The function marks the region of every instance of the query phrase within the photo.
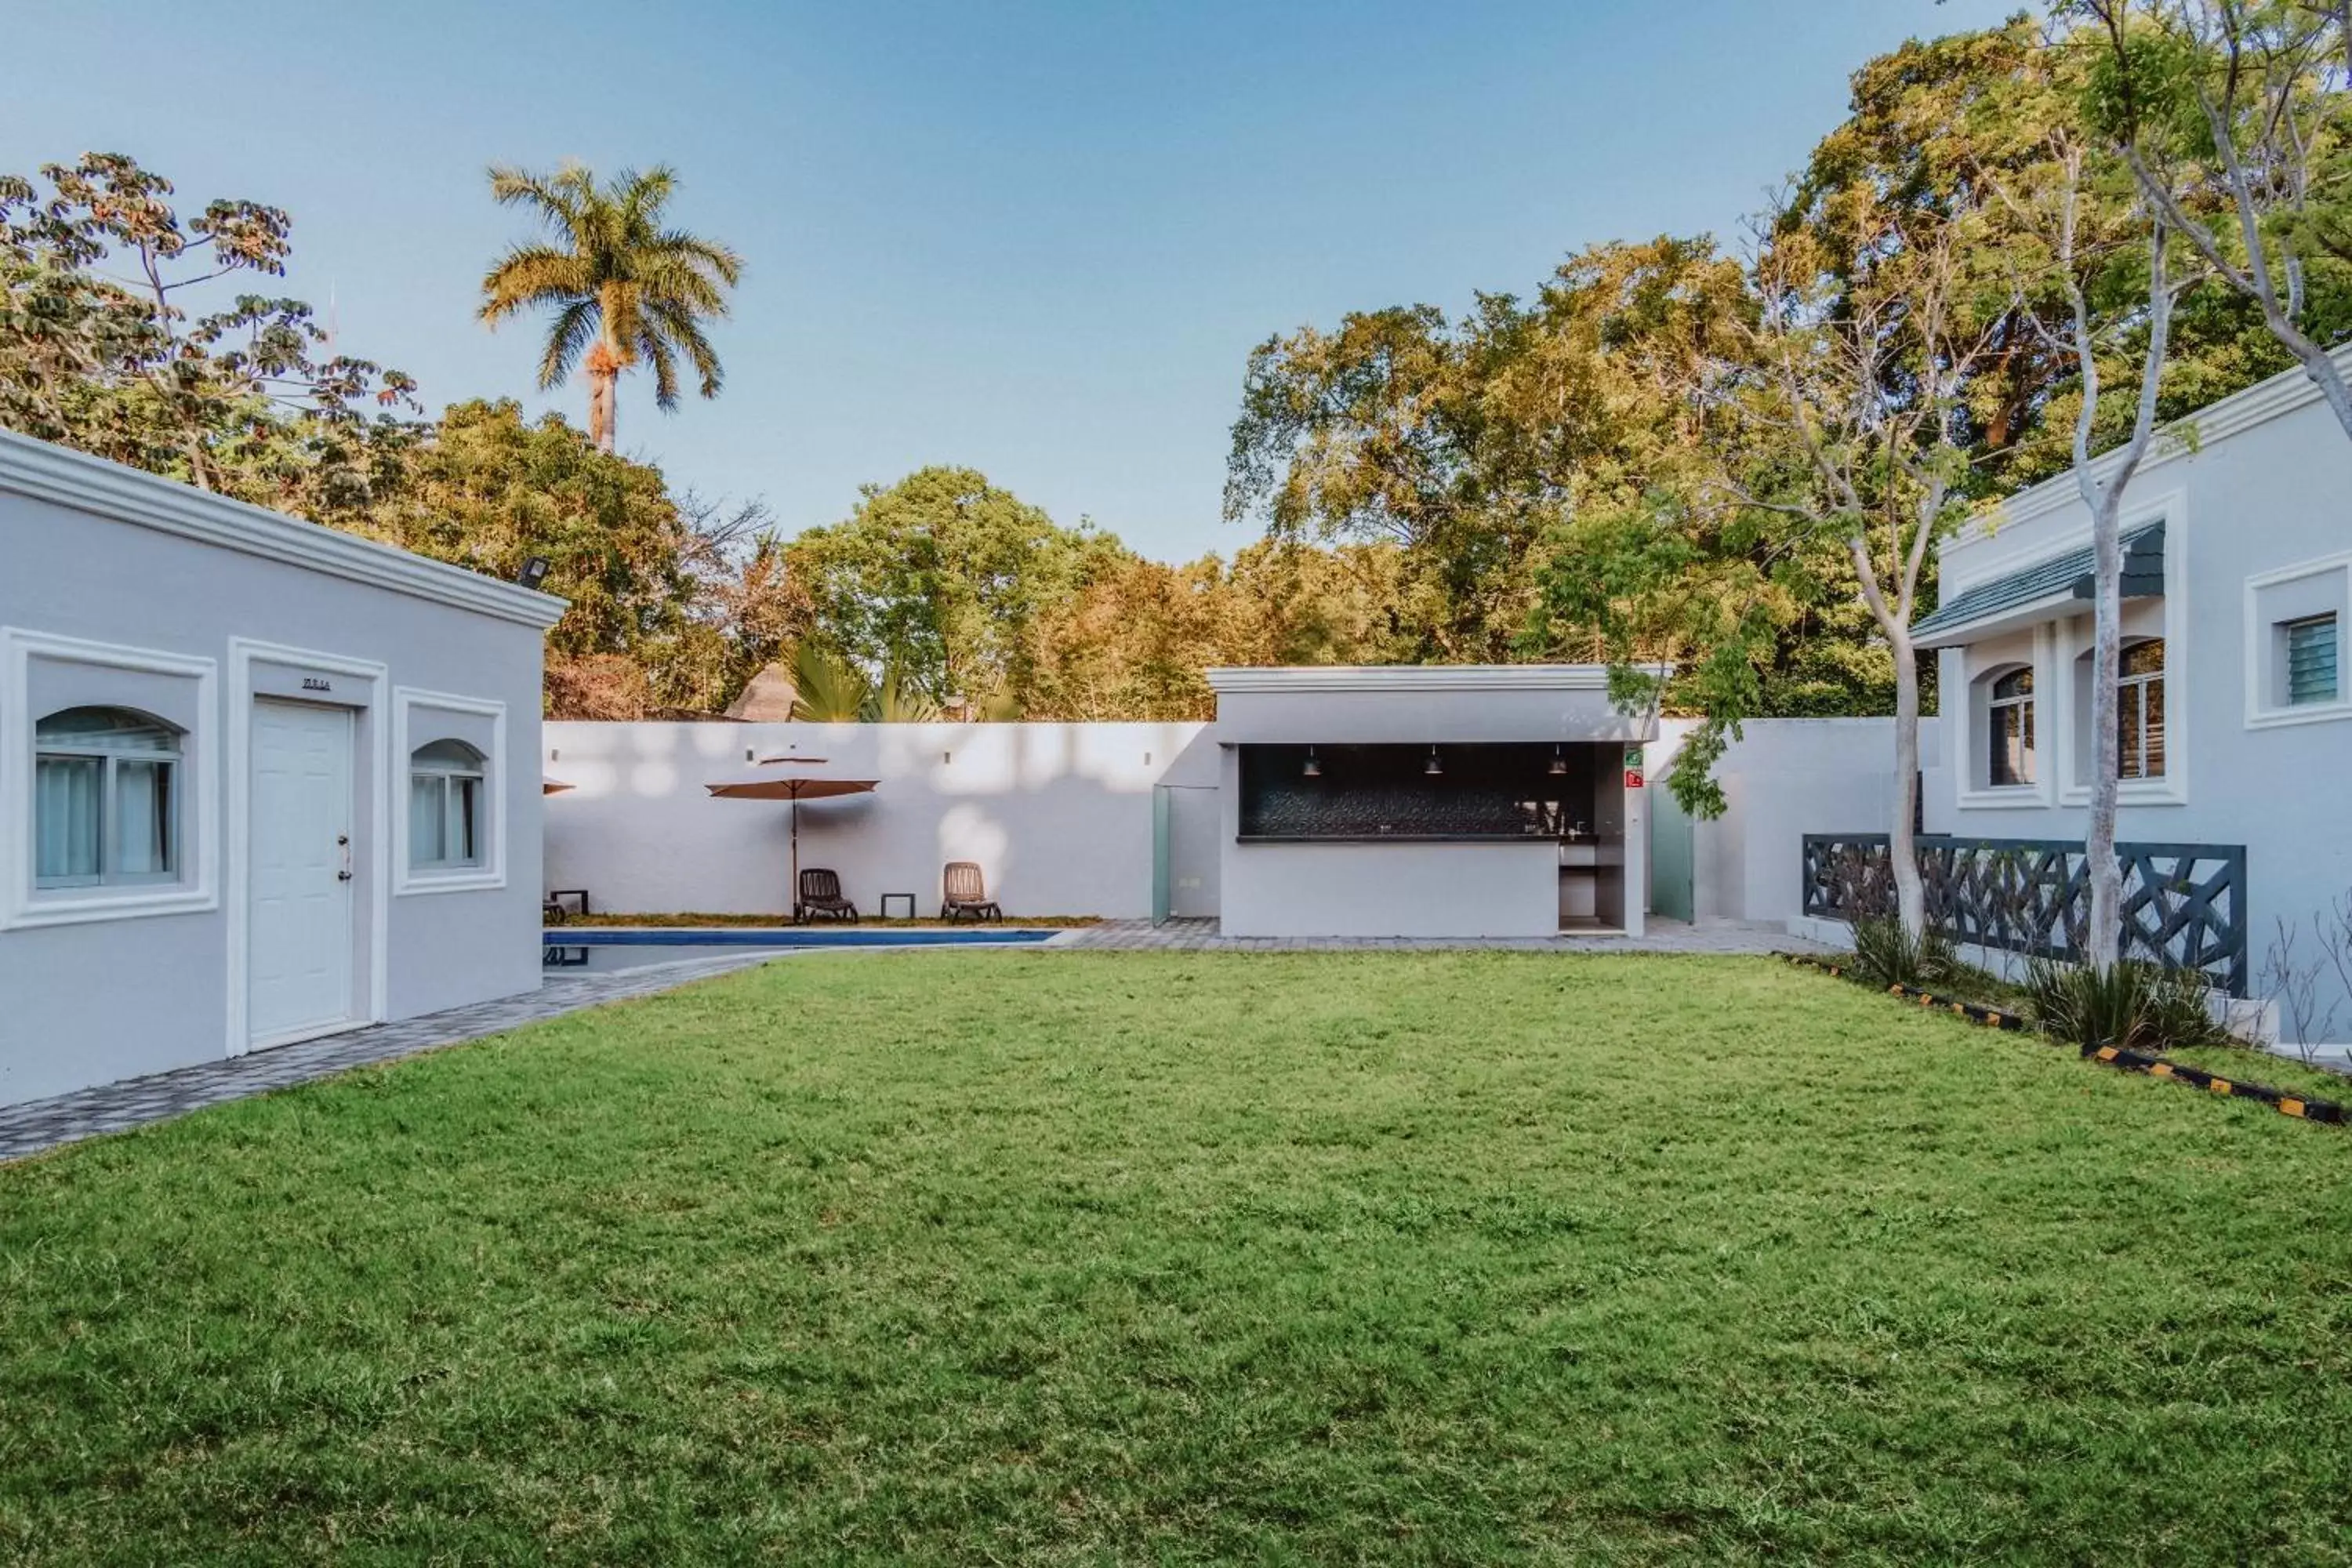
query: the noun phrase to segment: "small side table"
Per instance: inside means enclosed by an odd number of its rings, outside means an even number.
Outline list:
[[[904,900],[907,905],[906,919],[911,921],[917,918],[916,896],[911,893],[884,893],[880,899],[879,918],[885,920],[890,919],[889,909],[893,900]]]

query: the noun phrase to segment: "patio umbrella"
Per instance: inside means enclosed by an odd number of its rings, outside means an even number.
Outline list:
[[[572,784],[542,775],[542,795],[551,795],[567,791],[575,787]]]
[[[751,777],[706,784],[710,795],[720,799],[784,800],[790,805],[791,863],[790,893],[798,898],[797,809],[801,801],[836,797],[874,791],[878,781],[820,776],[783,771],[793,766],[823,765],[826,758],[789,756],[761,759],[761,773]]]

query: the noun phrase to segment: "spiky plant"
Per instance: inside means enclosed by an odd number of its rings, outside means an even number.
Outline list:
[[[860,721],[873,692],[866,676],[855,664],[822,641],[812,638],[802,641],[795,649],[791,667],[794,693],[790,713],[792,721],[816,722],[852,722]]]
[[[1962,967],[1948,935],[1932,925],[1914,935],[1905,930],[1899,918],[1891,914],[1856,919],[1852,926],[1855,954],[1853,968],[1856,977],[1875,986],[1930,987],[1958,978]]]
[[[703,331],[703,322],[728,314],[727,291],[739,280],[743,262],[727,247],[662,225],[663,212],[678,184],[674,171],[662,165],[642,174],[625,169],[603,185],[586,167],[570,163],[550,176],[502,165],[489,169],[492,195],[502,205],[528,208],[550,229],[553,242],[518,243],[485,274],[480,320],[493,326],[527,310],[552,311],[539,371],[539,387],[551,391],[581,369],[589,382],[589,435],[601,449],[612,451],[615,435],[614,392],[620,374],[644,362],[653,367],[658,406],[672,411],[678,402],[680,361],[691,363],[705,399],[716,396],[723,377],[719,359]]]
[[[2229,1037],[2211,1015],[2210,984],[2200,973],[2125,959],[2102,969],[2038,959],[2029,965],[2024,983],[2030,1016],[2051,1033],[2089,1049],[2105,1046],[2152,1050],[2226,1043]]]
[[[880,680],[873,686],[862,706],[859,717],[868,721],[919,723],[937,721],[940,717],[940,707],[895,657],[886,664]]]

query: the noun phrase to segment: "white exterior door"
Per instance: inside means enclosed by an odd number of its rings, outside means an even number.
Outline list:
[[[251,733],[248,1011],[250,1046],[266,1047],[332,1032],[353,1024],[352,956],[353,721],[349,710],[256,700]]]

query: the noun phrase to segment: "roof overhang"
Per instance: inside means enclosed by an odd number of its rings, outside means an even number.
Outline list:
[[[2031,564],[1964,586],[1912,628],[1914,647],[1929,649],[1955,647],[2082,613],[2095,601],[2095,548],[2087,542]],[[2160,520],[2124,534],[2120,593],[2126,600],[2161,597],[2164,592],[2165,524]]]
[[[118,521],[542,629],[560,618],[568,605],[562,598],[482,574],[43,441],[0,430],[0,493],[16,494]]]
[[[1564,692],[1607,692],[1609,667],[1591,664],[1537,664],[1533,665],[1216,667],[1204,671],[1207,682],[1216,693],[1286,694],[1318,692],[1394,693],[1559,691]],[[1670,667],[1658,666],[1645,673],[1671,674]]]
[[[1647,710],[1622,713],[1609,697],[1608,667],[1600,665],[1433,666],[1218,668],[1205,673],[1219,700],[1215,736],[1220,743],[1409,744],[1549,742],[1643,742],[1655,737],[1656,719]],[[1656,666],[1644,673],[1671,675],[1671,667]]]

